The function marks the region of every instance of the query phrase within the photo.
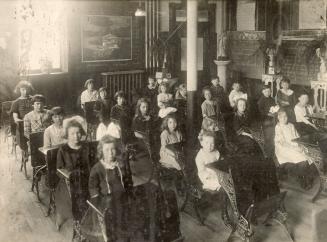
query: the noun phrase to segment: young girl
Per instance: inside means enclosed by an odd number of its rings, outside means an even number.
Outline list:
[[[280,83],[281,89],[279,90],[278,91],[276,95],[277,100],[277,104],[284,109],[287,113],[288,118],[290,122],[295,122],[294,106],[296,102],[294,91],[289,88],[290,84],[290,80],[286,78],[283,78]]]
[[[250,121],[248,117],[248,115],[246,111],[246,106],[247,102],[246,100],[241,98],[236,101],[236,110],[234,114],[233,123],[233,127],[234,135],[233,140],[235,144],[238,148],[238,152],[243,153],[241,152],[248,153],[256,153],[261,154],[262,152],[260,147],[258,143],[257,143],[252,135],[252,132],[250,126]]]
[[[160,136],[161,140],[160,159],[160,163],[164,166],[168,168],[173,168],[178,170],[182,170],[176,159],[173,153],[166,148],[166,145],[176,143],[182,142],[183,138],[181,133],[177,128],[177,122],[176,118],[172,115],[171,114],[167,116],[166,116],[163,122],[162,126],[162,130],[163,130]]]
[[[308,116],[313,114],[313,108],[309,103],[309,98],[308,94],[304,93],[301,93],[298,99],[299,100],[297,104],[295,105],[294,110],[295,115],[296,119],[296,123],[295,125],[297,130],[300,134],[301,135],[305,135],[314,133],[318,131],[318,129],[312,122]]]
[[[205,87],[202,92],[205,99],[201,106],[202,114],[203,118],[209,117],[213,118],[214,116],[217,120],[218,117],[217,117],[219,110],[217,109],[219,109],[216,102],[212,100],[212,95],[209,87]]]
[[[108,99],[107,92],[107,91],[105,87],[101,87],[99,90],[99,98],[98,102],[96,106],[97,115],[100,122],[101,123],[105,123],[103,124],[107,125],[110,119],[111,103],[111,101],[109,97]]]
[[[150,132],[152,128],[152,120],[150,115],[149,114],[149,105],[148,101],[144,98],[142,98],[138,100],[136,109],[135,116],[132,123],[132,128],[136,137],[141,139],[145,138],[144,135]]]
[[[121,136],[122,134],[122,139],[126,140],[129,135],[131,128],[130,129],[131,119],[131,115],[129,107],[126,102],[126,98],[124,92],[122,91],[118,91],[115,95],[115,99],[117,103],[116,105],[112,107],[110,115],[111,119],[111,121],[120,126],[120,130],[122,131]]]
[[[123,224],[129,222],[123,220],[123,214],[124,210],[127,210],[127,194],[125,189],[126,185],[124,184],[127,180],[131,181],[131,178],[127,179],[123,169],[121,169],[120,165],[116,158],[117,154],[115,139],[108,135],[104,135],[101,139],[98,145],[98,150],[97,154],[99,161],[92,168],[90,174],[88,186],[92,204],[103,212],[108,208],[110,212],[115,214],[113,223],[109,226],[116,226],[115,230],[110,229],[111,233],[107,233],[104,218],[98,215],[97,218],[101,228],[102,232],[106,237],[105,241],[113,241],[112,238],[121,238],[123,235],[122,231],[129,227],[123,228]],[[107,240],[110,235],[111,239]]]
[[[68,141],[59,148],[57,156],[57,169],[65,169],[71,172],[71,171],[81,168],[88,169],[89,162],[88,153],[88,147],[85,142],[82,141],[82,137],[86,135],[85,130],[80,122],[77,117],[74,117],[64,120],[63,124],[64,132],[64,138]]]
[[[203,189],[218,191],[221,186],[220,185],[218,181],[218,177],[216,173],[212,170],[206,167],[206,165],[218,161],[220,157],[220,153],[219,152],[215,147],[215,134],[212,132],[208,131],[204,131],[201,137],[200,142],[202,147],[200,151],[198,153],[195,159],[197,168],[198,170],[198,175],[203,185]]]
[[[99,95],[98,91],[94,89],[94,81],[93,79],[89,79],[85,82],[84,86],[86,89],[81,94],[81,107],[84,108],[84,104],[87,102],[96,101],[99,99]]]
[[[234,82],[232,86],[232,91],[230,92],[229,99],[230,105],[233,109],[234,108],[238,99],[242,98],[246,100],[247,100],[247,94],[242,92],[241,90],[241,86],[239,82]]]
[[[50,118],[52,119],[53,123],[52,125],[45,129],[44,134],[44,147],[50,147],[55,146],[61,144],[65,142],[64,135],[63,125],[64,111],[61,107],[55,107],[51,109],[50,114]]]
[[[25,137],[29,137],[31,133],[44,131],[49,125],[50,121],[48,111],[44,109],[45,100],[44,96],[40,94],[37,94],[33,96],[33,102],[32,100],[33,106],[33,111],[31,111],[25,115],[24,120],[24,133]]]
[[[69,172],[73,172],[77,171],[74,178],[69,180],[70,190],[74,193],[71,197],[73,220],[73,240],[83,241],[84,238],[81,234],[81,228],[80,223],[87,209],[86,199],[88,198],[88,193],[87,189],[88,180],[87,178],[90,170],[89,147],[86,142],[82,142],[82,136],[86,133],[81,123],[74,117],[73,117],[64,121],[65,138],[67,139],[67,143],[63,144],[59,149],[57,155],[57,169],[64,169]],[[66,213],[59,212],[60,216],[66,216],[67,208],[64,207],[65,204],[57,204],[57,211],[66,211]],[[58,193],[63,190],[62,185],[57,188]]]
[[[28,154],[27,149],[28,151],[27,141],[26,137],[23,135],[24,131],[23,125],[18,126],[18,122],[23,122],[25,115],[31,111],[32,111],[33,107],[32,106],[32,100],[30,96],[31,92],[34,90],[32,86],[29,82],[25,81],[20,81],[15,88],[15,93],[20,93],[20,97],[15,100],[12,104],[11,109],[12,116],[15,123],[12,127],[12,132],[15,134],[17,143],[23,152],[24,159],[27,160],[28,158]],[[20,129],[18,133],[18,128]]]
[[[288,118],[286,110],[281,109],[278,113],[278,123],[275,128],[275,153],[277,158],[280,166],[286,163],[298,164],[302,162],[301,166],[306,166],[297,170],[303,170],[298,174],[300,181],[301,185],[305,188],[310,185],[309,178],[306,178],[305,174],[308,170],[309,164],[312,163],[311,159],[304,154],[303,150],[299,147],[297,143],[293,142],[292,140],[299,137],[299,136],[293,124],[288,122]]]
[[[173,99],[172,94],[168,93],[167,92],[167,84],[165,83],[161,83],[159,87],[159,93],[157,97],[158,105],[159,108],[164,108],[164,104],[166,103],[170,103],[172,100]]]
[[[260,114],[261,121],[263,129],[264,135],[265,150],[269,157],[272,157],[274,153],[273,149],[274,145],[273,136],[274,138],[275,120],[275,112],[278,111],[279,107],[271,96],[271,91],[270,86],[266,85],[265,85],[262,90],[262,95],[259,100],[258,102],[258,106]]]
[[[175,95],[175,99],[177,100],[181,99],[182,100],[186,100],[187,96],[187,95],[186,85],[184,84],[180,84],[177,90]]]
[[[223,147],[225,143],[224,136],[222,129],[220,129],[217,121],[211,118],[204,118],[202,122],[201,130],[198,137],[200,144],[204,133],[207,132],[211,132],[215,134],[214,136],[215,138],[215,143],[219,149],[219,150]]]
[[[13,118],[16,123],[20,121],[23,121],[25,115],[32,110],[32,106],[30,94],[31,94],[32,90],[34,90],[32,86],[29,82],[25,81],[20,81],[15,88],[15,93],[20,93],[20,97],[15,100],[12,104],[11,108],[11,112],[13,116]]]

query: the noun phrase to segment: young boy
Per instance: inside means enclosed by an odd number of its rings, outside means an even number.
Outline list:
[[[304,93],[301,93],[298,99],[298,103],[295,105],[294,110],[295,115],[296,119],[296,125],[295,125],[300,135],[310,134],[315,132],[317,131],[317,127],[312,123],[308,116],[313,114],[313,110],[312,106],[307,103],[309,103],[309,99],[308,94]]]
[[[49,116],[44,108],[45,99],[43,95],[39,94],[36,94],[33,98],[32,103],[33,107],[33,111],[30,112],[25,115],[24,120],[24,133],[25,137],[29,137],[30,134],[34,132],[40,132],[45,130],[49,125]]]
[[[213,132],[208,131],[204,131],[201,137],[200,141],[202,148],[198,153],[195,160],[198,171],[198,175],[203,185],[203,189],[209,190],[218,191],[221,186],[219,183],[218,177],[216,173],[211,169],[206,167],[206,165],[218,161],[220,157],[220,153],[219,152],[215,147],[215,136]]]
[[[247,100],[247,94],[242,92],[240,83],[236,81],[237,82],[234,82],[232,86],[232,90],[229,95],[229,99],[230,105],[233,109],[234,108],[238,99],[242,98]]]
[[[210,90],[214,101],[215,100],[222,108],[225,104],[226,96],[226,94],[223,87],[220,84],[220,80],[218,76],[211,79],[211,83]]]

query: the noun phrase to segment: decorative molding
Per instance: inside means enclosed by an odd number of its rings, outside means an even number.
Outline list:
[[[264,31],[230,31],[228,32],[231,39],[236,40],[265,40],[266,36],[266,32]]]

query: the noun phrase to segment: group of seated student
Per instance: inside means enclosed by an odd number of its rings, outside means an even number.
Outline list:
[[[179,171],[185,167],[177,158],[167,145],[185,141],[185,132],[183,128],[186,112],[186,84],[180,84],[173,96],[166,81],[159,85],[155,79],[150,75],[147,86],[143,90],[136,104],[135,112],[129,107],[125,92],[119,91],[114,96],[116,103],[113,107],[105,89],[100,87],[99,92],[94,88],[94,82],[91,78],[85,82],[86,89],[81,95],[81,105],[83,109],[86,102],[98,102],[96,106],[98,121],[96,138],[99,142],[97,153],[99,162],[91,168],[89,158],[89,147],[84,140],[87,132],[84,119],[80,115],[65,119],[65,111],[60,107],[55,107],[50,110],[44,110],[45,98],[41,95],[30,96],[32,88],[30,83],[23,81],[18,84],[16,90],[20,91],[20,97],[13,102],[11,111],[15,122],[24,121],[24,133],[27,137],[33,132],[44,131],[44,148],[60,145],[57,156],[57,168],[71,172],[77,169],[81,170],[88,176],[88,181],[83,181],[88,189],[92,201],[102,207],[108,205],[109,199],[117,210],[117,214],[121,214],[126,203],[125,195],[124,172],[117,158],[117,140],[124,144],[135,139],[150,139],[158,146],[159,162],[162,167]],[[198,139],[201,147],[195,158],[198,178],[205,190],[217,191],[221,186],[215,171],[206,166],[211,163],[219,161],[222,170],[226,171],[230,169],[233,176],[239,210],[243,215],[253,201],[260,201],[279,192],[276,168],[273,160],[265,157],[252,129],[253,121],[248,114],[248,95],[241,90],[240,83],[234,82],[229,96],[219,82],[219,76],[211,79],[211,86],[203,89],[204,100],[201,106],[202,114],[202,124]],[[300,135],[316,132],[318,129],[307,116],[313,113],[312,107],[308,105],[308,95],[304,93],[299,94],[299,102],[295,106],[295,94],[289,87],[289,80],[284,78],[281,82],[281,88],[277,94],[277,102],[272,98],[270,86],[264,86],[258,104],[260,119],[263,128],[266,146],[272,147],[280,165],[286,164],[298,164],[298,176],[303,187],[307,188],[312,179],[306,173],[313,162],[293,140],[299,136],[297,130],[301,131]],[[79,232],[81,217],[76,215],[74,219],[74,237],[83,240]],[[225,114],[231,112],[232,121],[225,122]],[[86,207],[86,196],[80,202],[81,207]],[[231,127],[231,132],[227,133],[227,126]],[[103,218],[99,215],[98,220],[103,222]],[[125,236],[122,232],[118,237]]]

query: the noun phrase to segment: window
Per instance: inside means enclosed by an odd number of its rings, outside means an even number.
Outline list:
[[[44,1],[20,0],[16,11],[18,15],[19,27],[19,48],[20,70],[21,75],[61,72],[66,71],[67,38],[66,19],[63,0],[42,0]]]

